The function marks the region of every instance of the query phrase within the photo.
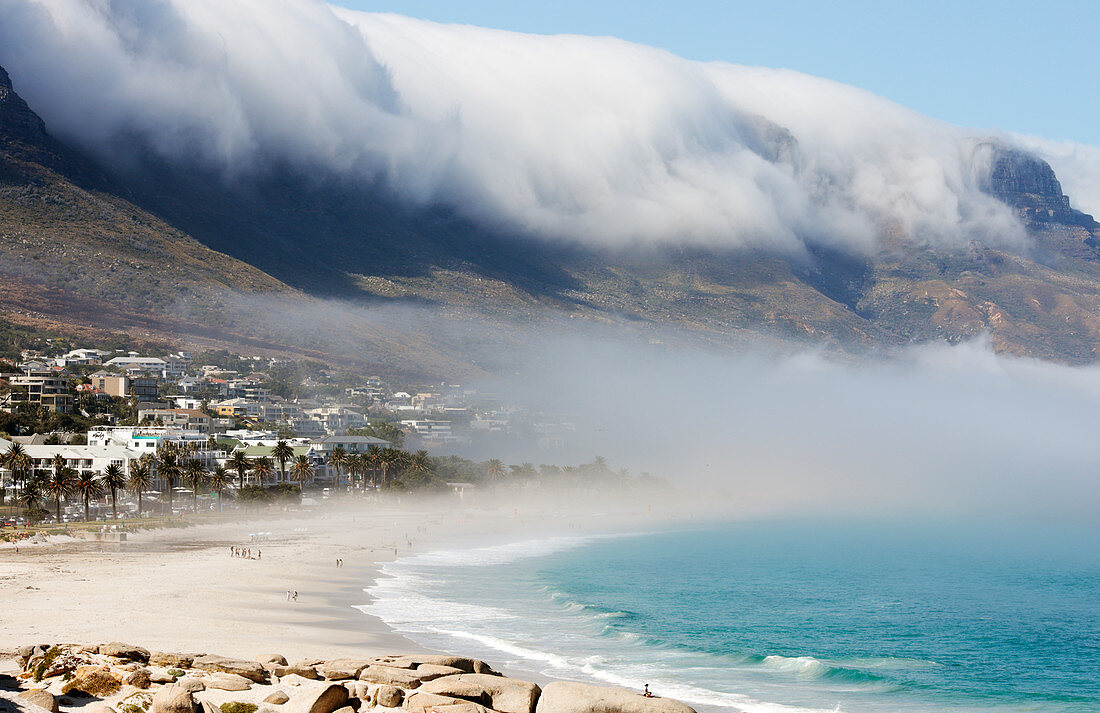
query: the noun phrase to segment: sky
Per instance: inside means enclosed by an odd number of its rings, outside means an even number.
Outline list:
[[[775,0],[748,3],[731,0],[562,0],[518,3],[511,0],[339,0],[337,4],[371,12],[394,12],[420,18],[535,33],[571,33],[612,36],[666,49],[686,58],[788,68],[867,89],[920,112],[961,126],[994,129],[1100,145],[1100,94],[1093,89],[1100,80],[1100,58],[1095,45],[1100,27],[1100,3],[1078,0],[1039,3],[1019,0],[974,0],[954,1],[849,0],[842,2]]]

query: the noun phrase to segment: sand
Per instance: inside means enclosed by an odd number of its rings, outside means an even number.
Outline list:
[[[331,512],[321,517],[285,516],[269,519],[130,534],[126,542],[67,541],[57,544],[0,548],[0,611],[4,611],[0,635],[0,653],[33,643],[100,643],[117,640],[166,651],[207,652],[246,658],[272,652],[294,658],[421,652],[425,649],[395,634],[379,620],[353,607],[369,602],[363,590],[377,574],[377,564],[408,553],[492,538],[519,537],[529,524],[496,512],[471,514],[449,506],[433,509],[384,508],[366,512]],[[261,551],[260,559],[242,559],[229,555],[233,544]],[[250,533],[272,532],[266,543],[250,544]],[[297,601],[287,601],[287,590],[298,591]],[[344,559],[344,567],[336,567],[336,558]],[[427,535],[417,533],[418,526],[427,528]],[[553,526],[542,522],[535,529]]]

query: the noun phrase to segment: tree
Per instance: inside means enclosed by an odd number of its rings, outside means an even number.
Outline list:
[[[376,445],[370,445],[364,457],[364,466],[369,466],[371,470],[371,482],[372,486],[377,486],[376,473],[381,463],[382,455],[382,449]]]
[[[503,462],[499,459],[491,459],[486,464],[485,472],[487,477],[488,477],[492,480],[499,480],[503,478],[505,474]]]
[[[293,448],[289,446],[285,440],[279,440],[273,448],[270,456],[275,459],[279,464],[280,474],[280,480],[286,482],[286,463],[294,458]]]
[[[2,457],[2,464],[11,471],[13,485],[17,487],[21,481],[21,475],[25,478],[31,464],[31,459],[27,454],[23,445],[17,442],[12,442],[7,450]]]
[[[126,487],[126,478],[120,465],[116,463],[111,463],[104,469],[102,481],[104,486],[109,489],[112,507],[113,519],[118,519],[117,508],[117,496],[118,490]]]
[[[345,449],[341,446],[336,446],[329,457],[327,462],[336,470],[337,478],[337,485],[341,483],[342,471],[348,461],[348,456]]]
[[[28,480],[23,486],[18,495],[18,502],[25,508],[29,521],[32,513],[39,510],[39,505],[42,499],[42,493],[37,483],[32,480]]]
[[[367,462],[363,454],[357,453],[352,453],[346,457],[346,463],[345,467],[351,479],[357,481],[360,487],[362,486],[362,480],[367,468]]]
[[[390,469],[399,469],[404,462],[405,456],[404,452],[394,448],[385,448],[381,450],[379,458],[379,463],[382,473],[382,484],[385,485],[387,481],[387,474]]]
[[[53,459],[51,475],[47,481],[45,491],[55,499],[57,523],[61,524],[61,505],[64,498],[71,494],[75,486],[76,472],[67,466],[63,457],[58,453]]]
[[[193,494],[193,511],[197,510],[197,498],[198,490],[207,479],[207,471],[205,466],[201,460],[192,458],[187,461],[184,467],[183,476],[190,486]]]
[[[208,480],[211,490],[216,493],[218,498],[219,512],[222,512],[222,492],[230,481],[230,475],[226,468],[222,466],[215,467]]]
[[[157,472],[160,478],[165,480],[168,497],[168,503],[169,517],[172,513],[173,499],[175,483],[182,473],[182,468],[180,464],[176,449],[169,443],[159,451],[157,462]]]
[[[142,515],[142,492],[148,490],[152,487],[152,479],[150,473],[149,459],[142,457],[130,464],[130,473],[128,483],[128,488],[137,495],[138,517],[140,519]]]
[[[262,456],[255,459],[252,463],[251,469],[253,473],[258,479],[261,489],[265,479],[270,478],[273,473],[273,465],[271,459],[265,456]]]
[[[75,482],[75,489],[81,496],[83,504],[85,522],[90,521],[89,512],[89,505],[92,498],[101,496],[103,492],[103,488],[98,473],[81,472],[76,475]]]
[[[299,481],[299,487],[304,490],[305,481],[314,477],[314,468],[307,455],[298,455],[292,468],[292,473],[295,479]]]
[[[237,473],[238,477],[238,493],[244,486],[244,479],[246,474],[251,468],[252,464],[243,450],[236,450],[229,458],[226,465]]]

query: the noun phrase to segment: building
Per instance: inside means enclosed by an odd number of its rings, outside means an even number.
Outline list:
[[[401,420],[401,424],[405,429],[419,436],[424,443],[452,443],[458,441],[458,437],[453,434],[450,421],[432,420]]]
[[[163,359],[151,357],[132,356],[121,356],[113,358],[105,363],[105,365],[120,368],[129,371],[145,371],[160,374],[164,374],[166,370],[167,364]]]
[[[123,376],[101,371],[91,374],[90,380],[93,387],[115,397],[124,398],[136,397],[138,401],[148,403],[157,402],[159,397],[159,390],[156,378]]]
[[[362,428],[368,426],[368,421],[361,413],[345,407],[337,406],[325,406],[304,411],[305,416],[319,422],[328,434],[342,434],[353,428]]]
[[[52,472],[55,455],[61,455],[66,466],[81,474],[91,474],[102,473],[108,465],[114,464],[123,467],[123,472],[128,475],[130,462],[140,457],[141,453],[119,445],[37,445],[31,444],[23,447],[30,460],[32,474],[46,476]],[[5,452],[10,448],[11,442],[0,438],[0,452]]]
[[[206,435],[199,432],[164,426],[115,427],[99,426],[88,431],[88,445],[93,446],[120,445],[140,454],[153,453],[163,444],[169,442],[179,445],[189,444],[204,449],[207,441]]]
[[[379,438],[365,436],[338,435],[329,436],[313,441],[312,445],[326,459],[330,456],[336,447],[342,447],[346,453],[366,453],[370,447],[375,446],[382,448],[390,447],[390,442]]]
[[[97,365],[101,363],[103,357],[110,355],[111,352],[89,349],[75,349],[55,359],[56,366],[63,367],[74,365]]]
[[[50,370],[29,370],[9,378],[9,383],[12,388],[10,395],[10,402],[13,408],[17,408],[19,404],[25,403],[41,406],[53,412],[67,414],[73,412],[73,398],[70,388],[68,375]]]
[[[207,434],[211,432],[211,418],[201,410],[180,408],[172,409],[151,408],[138,410],[138,420],[140,424],[149,421],[159,421],[161,425],[171,428],[177,428],[183,431]]]

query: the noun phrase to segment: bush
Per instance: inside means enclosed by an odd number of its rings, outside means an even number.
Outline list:
[[[167,670],[167,674],[176,678],[180,677],[185,675],[185,671],[177,668],[172,668]]]
[[[257,710],[257,705],[251,703],[239,702],[234,701],[225,703],[220,706],[221,713],[255,713]]]

